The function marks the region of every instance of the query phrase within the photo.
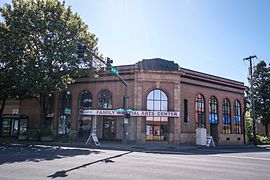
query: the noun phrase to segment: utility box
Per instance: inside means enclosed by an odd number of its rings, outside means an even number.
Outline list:
[[[206,128],[197,128],[196,131],[196,145],[206,145],[206,141],[207,137],[206,132]]]

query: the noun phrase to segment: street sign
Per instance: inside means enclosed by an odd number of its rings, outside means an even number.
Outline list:
[[[71,115],[71,109],[69,108],[65,108],[64,110],[64,114],[67,115]]]
[[[128,124],[128,118],[124,118],[124,124]]]

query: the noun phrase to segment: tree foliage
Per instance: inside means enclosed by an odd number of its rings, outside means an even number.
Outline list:
[[[267,136],[269,135],[268,126],[270,123],[270,67],[268,66],[267,65],[265,61],[260,61],[256,66],[253,75],[253,80],[254,96],[255,110],[255,114],[256,118],[260,118],[263,123],[265,127],[266,134]],[[250,89],[249,90],[248,94],[250,95],[251,94]]]
[[[0,10],[1,16],[5,19],[1,26],[1,38],[3,33],[5,35],[1,39],[1,46],[5,47],[2,51],[0,58],[2,68],[9,72],[11,71],[14,77],[14,81],[12,87],[17,90],[17,96],[36,96],[41,106],[41,119],[45,118],[49,95],[66,88],[68,84],[74,82],[73,77],[92,75],[94,70],[92,67],[92,58],[91,54],[86,54],[85,58],[81,59],[77,58],[77,46],[79,42],[83,42],[94,51],[97,52],[97,40],[96,36],[88,31],[88,27],[77,14],[72,12],[71,8],[65,6],[65,2],[60,2],[56,0],[13,0],[11,4],[5,4]],[[5,80],[9,80],[8,73],[1,72],[1,76],[3,75]],[[11,86],[3,82],[4,89]]]

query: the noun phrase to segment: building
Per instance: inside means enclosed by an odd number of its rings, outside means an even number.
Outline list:
[[[215,142],[219,144],[244,144],[246,140],[244,113],[245,106],[244,99],[244,90],[245,88],[243,83],[183,68],[172,61],[157,58],[139,61],[135,64],[116,67],[122,76],[128,84],[128,108],[133,110],[128,121],[127,132],[128,141],[132,143],[162,142],[166,143],[183,144],[190,143],[195,144],[196,140],[196,128],[206,128],[207,134],[212,136]],[[80,138],[85,139],[93,129],[93,122],[96,122],[96,134],[99,139],[117,140],[121,140],[123,136],[123,130],[124,118],[123,114],[115,111],[123,107],[123,97],[125,93],[125,89],[123,85],[116,75],[108,72],[100,72],[98,78],[88,77],[77,79],[75,83],[70,86],[69,90],[52,96],[46,123],[46,127],[53,129],[57,135],[61,135],[67,133],[70,138]],[[21,102],[9,102],[4,112],[10,114],[17,110],[19,115],[25,115],[29,116],[28,129],[38,129],[39,110],[37,102],[31,99],[28,99]]]

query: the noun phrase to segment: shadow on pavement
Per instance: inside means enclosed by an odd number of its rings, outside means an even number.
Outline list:
[[[96,154],[100,153],[100,151],[93,151],[86,149],[75,149],[77,148],[70,149],[66,148],[62,148],[58,146],[46,146],[36,145],[14,144],[0,144],[0,164],[20,162],[29,161],[34,162],[38,162],[42,161],[47,160],[61,159],[67,157],[72,157],[80,155],[88,155],[93,153]]]
[[[88,163],[82,165],[66,170],[58,171],[51,175],[47,176],[48,177],[52,178],[53,179],[59,177],[64,177],[68,176],[67,174],[68,172],[76,170],[82,168],[86,168],[87,166],[102,162],[107,163],[113,163],[115,162],[111,159],[114,159],[131,153],[133,152],[131,151],[124,153],[110,157],[102,159]]]

